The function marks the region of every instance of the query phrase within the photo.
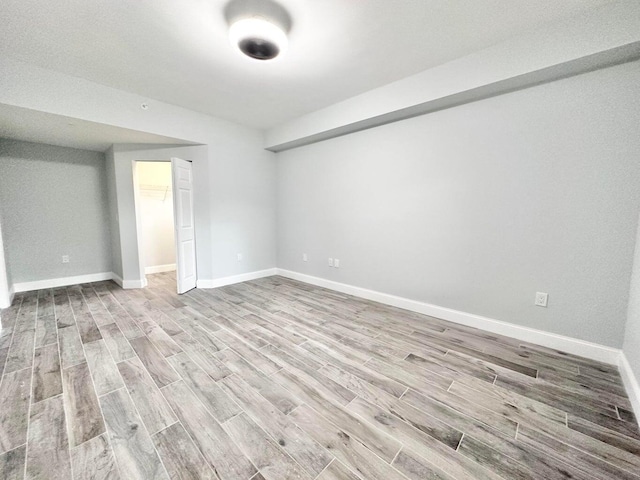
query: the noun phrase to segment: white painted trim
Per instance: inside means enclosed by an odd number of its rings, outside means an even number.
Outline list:
[[[123,280],[118,274],[111,272],[111,279],[116,283],[123,289],[132,289],[143,288],[147,286],[147,282],[146,278],[143,280]]]
[[[94,282],[106,280],[110,280],[114,277],[112,272],[103,272],[101,273],[91,274],[42,280],[29,282],[18,283],[14,284],[14,290],[16,293],[36,290],[50,288]]]
[[[0,309],[8,308],[12,305],[15,294],[14,287],[15,286],[11,285],[7,293],[7,294],[6,298],[2,298],[7,301],[9,302],[7,303],[3,303],[5,302],[0,301]],[[0,330],[1,328],[1,321],[0,323]]]
[[[147,282],[146,279],[142,279],[144,280],[124,280],[122,285],[121,285],[123,289],[136,289],[143,288],[147,286]]]
[[[619,368],[622,379],[634,412],[639,425],[640,427],[640,384],[633,371],[623,351],[622,353],[621,351],[619,359]]]
[[[13,294],[19,292],[23,292],[47,288],[51,288],[108,280],[112,280],[124,289],[130,289],[143,288],[148,285],[146,279],[142,280],[124,280],[118,275],[112,272],[101,273],[51,279],[29,282],[18,283],[13,286],[11,293],[11,299],[13,299]]]
[[[123,279],[117,274],[113,272],[112,273],[112,280],[121,287],[123,287],[123,283],[124,283]]]
[[[176,264],[174,263],[175,264],[170,264],[151,266],[145,267],[145,275],[165,272],[174,271],[176,270]]]
[[[578,339],[514,324],[448,308],[349,285],[284,269],[277,269],[278,275],[374,301],[468,326],[566,352],[610,364],[618,365],[621,350],[618,349]]]
[[[257,271],[210,280],[208,279],[198,279],[197,284],[197,288],[215,288],[261,278],[277,275],[279,270],[275,268],[265,269],[266,270]]]

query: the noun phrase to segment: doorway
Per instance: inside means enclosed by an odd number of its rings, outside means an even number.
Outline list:
[[[171,161],[134,161],[134,172],[135,196],[139,255],[141,275],[146,280],[146,275],[162,274],[164,282],[170,281],[175,285],[179,295],[196,287],[196,261],[193,198],[193,183],[191,162],[172,157]]]

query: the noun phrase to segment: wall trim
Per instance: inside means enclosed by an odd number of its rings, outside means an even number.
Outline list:
[[[123,280],[120,276],[113,272],[101,272],[103,273],[90,274],[77,276],[56,278],[29,282],[15,283],[10,294],[12,300],[14,293],[73,285],[108,280],[112,280],[117,284],[124,289],[130,289],[143,288],[148,285],[146,279],[142,280]]]
[[[176,270],[176,265],[175,263],[173,264],[167,264],[163,265],[149,266],[145,267],[145,273],[146,275],[151,274],[167,272]]]
[[[15,294],[13,285],[11,285],[11,286],[7,292],[6,291],[6,296],[2,296],[2,298],[0,301],[0,309],[8,308],[12,305]],[[0,330],[1,328],[1,321],[0,323]],[[4,302],[9,302],[5,304]]]
[[[640,384],[633,371],[623,350],[619,358],[619,364],[618,364],[623,383],[627,393],[640,428]]]
[[[197,279],[197,288],[215,288],[261,278],[277,275],[279,269],[273,268],[257,271],[231,276],[224,277],[216,279]]]
[[[474,314],[422,302],[329,280],[283,269],[277,269],[278,275],[363,298],[415,312],[431,316],[513,338],[610,364],[618,366],[621,350],[611,347],[553,333],[522,326]]]
[[[50,288],[60,287],[84,283],[88,283],[106,280],[110,280],[114,277],[112,272],[104,272],[100,273],[82,275],[57,278],[27,282],[15,283],[13,287],[15,293]]]
[[[112,276],[112,278],[111,278],[115,283],[124,288],[123,285],[124,282],[122,278],[117,274],[113,272],[111,272]]]
[[[143,288],[147,286],[147,282],[145,278],[144,280],[124,280],[122,285],[120,286],[124,289],[138,289]]]
[[[143,288],[147,286],[146,278],[142,280],[123,280],[117,273],[111,272],[111,279],[123,289],[132,289]]]

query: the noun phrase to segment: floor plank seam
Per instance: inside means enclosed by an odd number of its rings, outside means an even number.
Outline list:
[[[336,460],[334,456],[331,461],[314,477],[314,480],[318,479]]]
[[[72,478],[75,478],[72,457],[72,451],[73,449],[69,440],[70,438],[70,427],[64,399],[64,384],[63,373],[64,371],[62,359],[62,354],[60,346],[60,334],[58,326],[58,317],[56,309],[55,300],[53,289],[49,289],[51,300],[55,326],[59,366],[62,389],[61,395],[63,396],[63,410],[65,413],[65,432],[67,436],[67,453],[69,457],[70,467],[70,471]],[[27,458],[25,455],[25,465],[27,462]]]
[[[34,374],[35,364],[36,336],[34,329],[33,342],[32,348],[31,373],[29,392],[29,398],[27,414],[26,444],[25,455],[24,478],[28,478],[27,476],[29,460],[29,438],[31,423],[31,410],[33,403]],[[36,303],[34,319],[34,328],[37,322],[38,301],[36,298]]]
[[[396,460],[400,453],[405,447],[402,443],[400,447],[392,459],[389,463],[391,465],[393,465],[394,461]]]
[[[122,390],[129,399],[130,402],[133,407],[138,418],[142,420],[142,416],[136,404],[131,397],[125,382],[123,381],[124,385],[121,387],[105,394],[98,398],[98,400],[114,393]],[[106,435],[109,440],[115,463],[122,475],[122,468],[113,448],[111,444],[111,435],[105,418],[104,417],[104,412],[102,406],[99,400],[100,410],[105,427],[105,432],[102,433]],[[152,446],[156,456],[160,462],[168,479],[169,474],[163,461],[157,450],[156,446],[152,439],[152,436],[144,422],[141,421],[142,426],[145,430]],[[97,394],[97,391],[94,383],[94,391],[95,389]]]
[[[104,426],[104,432],[93,437],[82,443],[86,443],[94,439],[100,435],[105,435],[109,449],[112,455],[115,466],[121,477],[122,477],[122,470],[117,459],[113,448],[111,436],[108,431],[107,422],[104,416],[104,412],[102,406],[100,402],[100,398],[122,389],[127,389],[124,386],[116,389],[101,396],[98,393],[93,376],[93,372],[89,371],[90,376],[95,395],[97,400],[101,418]],[[83,354],[86,362],[87,360],[87,356],[84,342],[81,342]],[[112,361],[116,362],[115,361],[112,356],[111,352],[107,348],[108,354],[112,357]],[[79,446],[81,445],[77,445],[76,448]],[[82,294],[82,295],[84,299],[84,295]],[[93,319],[93,315],[91,314],[91,315]],[[93,291],[97,294],[97,292]]]

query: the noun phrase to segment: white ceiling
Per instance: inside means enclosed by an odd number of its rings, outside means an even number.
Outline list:
[[[6,138],[88,150],[104,152],[111,144],[118,143],[184,144],[191,144],[182,140],[83,120],[12,106],[0,104],[0,138]]]
[[[612,0],[279,0],[292,16],[289,49],[285,56],[270,62],[259,62],[243,57],[229,45],[223,11],[227,0],[3,0],[0,12],[0,54],[120,89],[256,127],[267,128],[342,100],[510,38],[520,33],[607,3]]]

